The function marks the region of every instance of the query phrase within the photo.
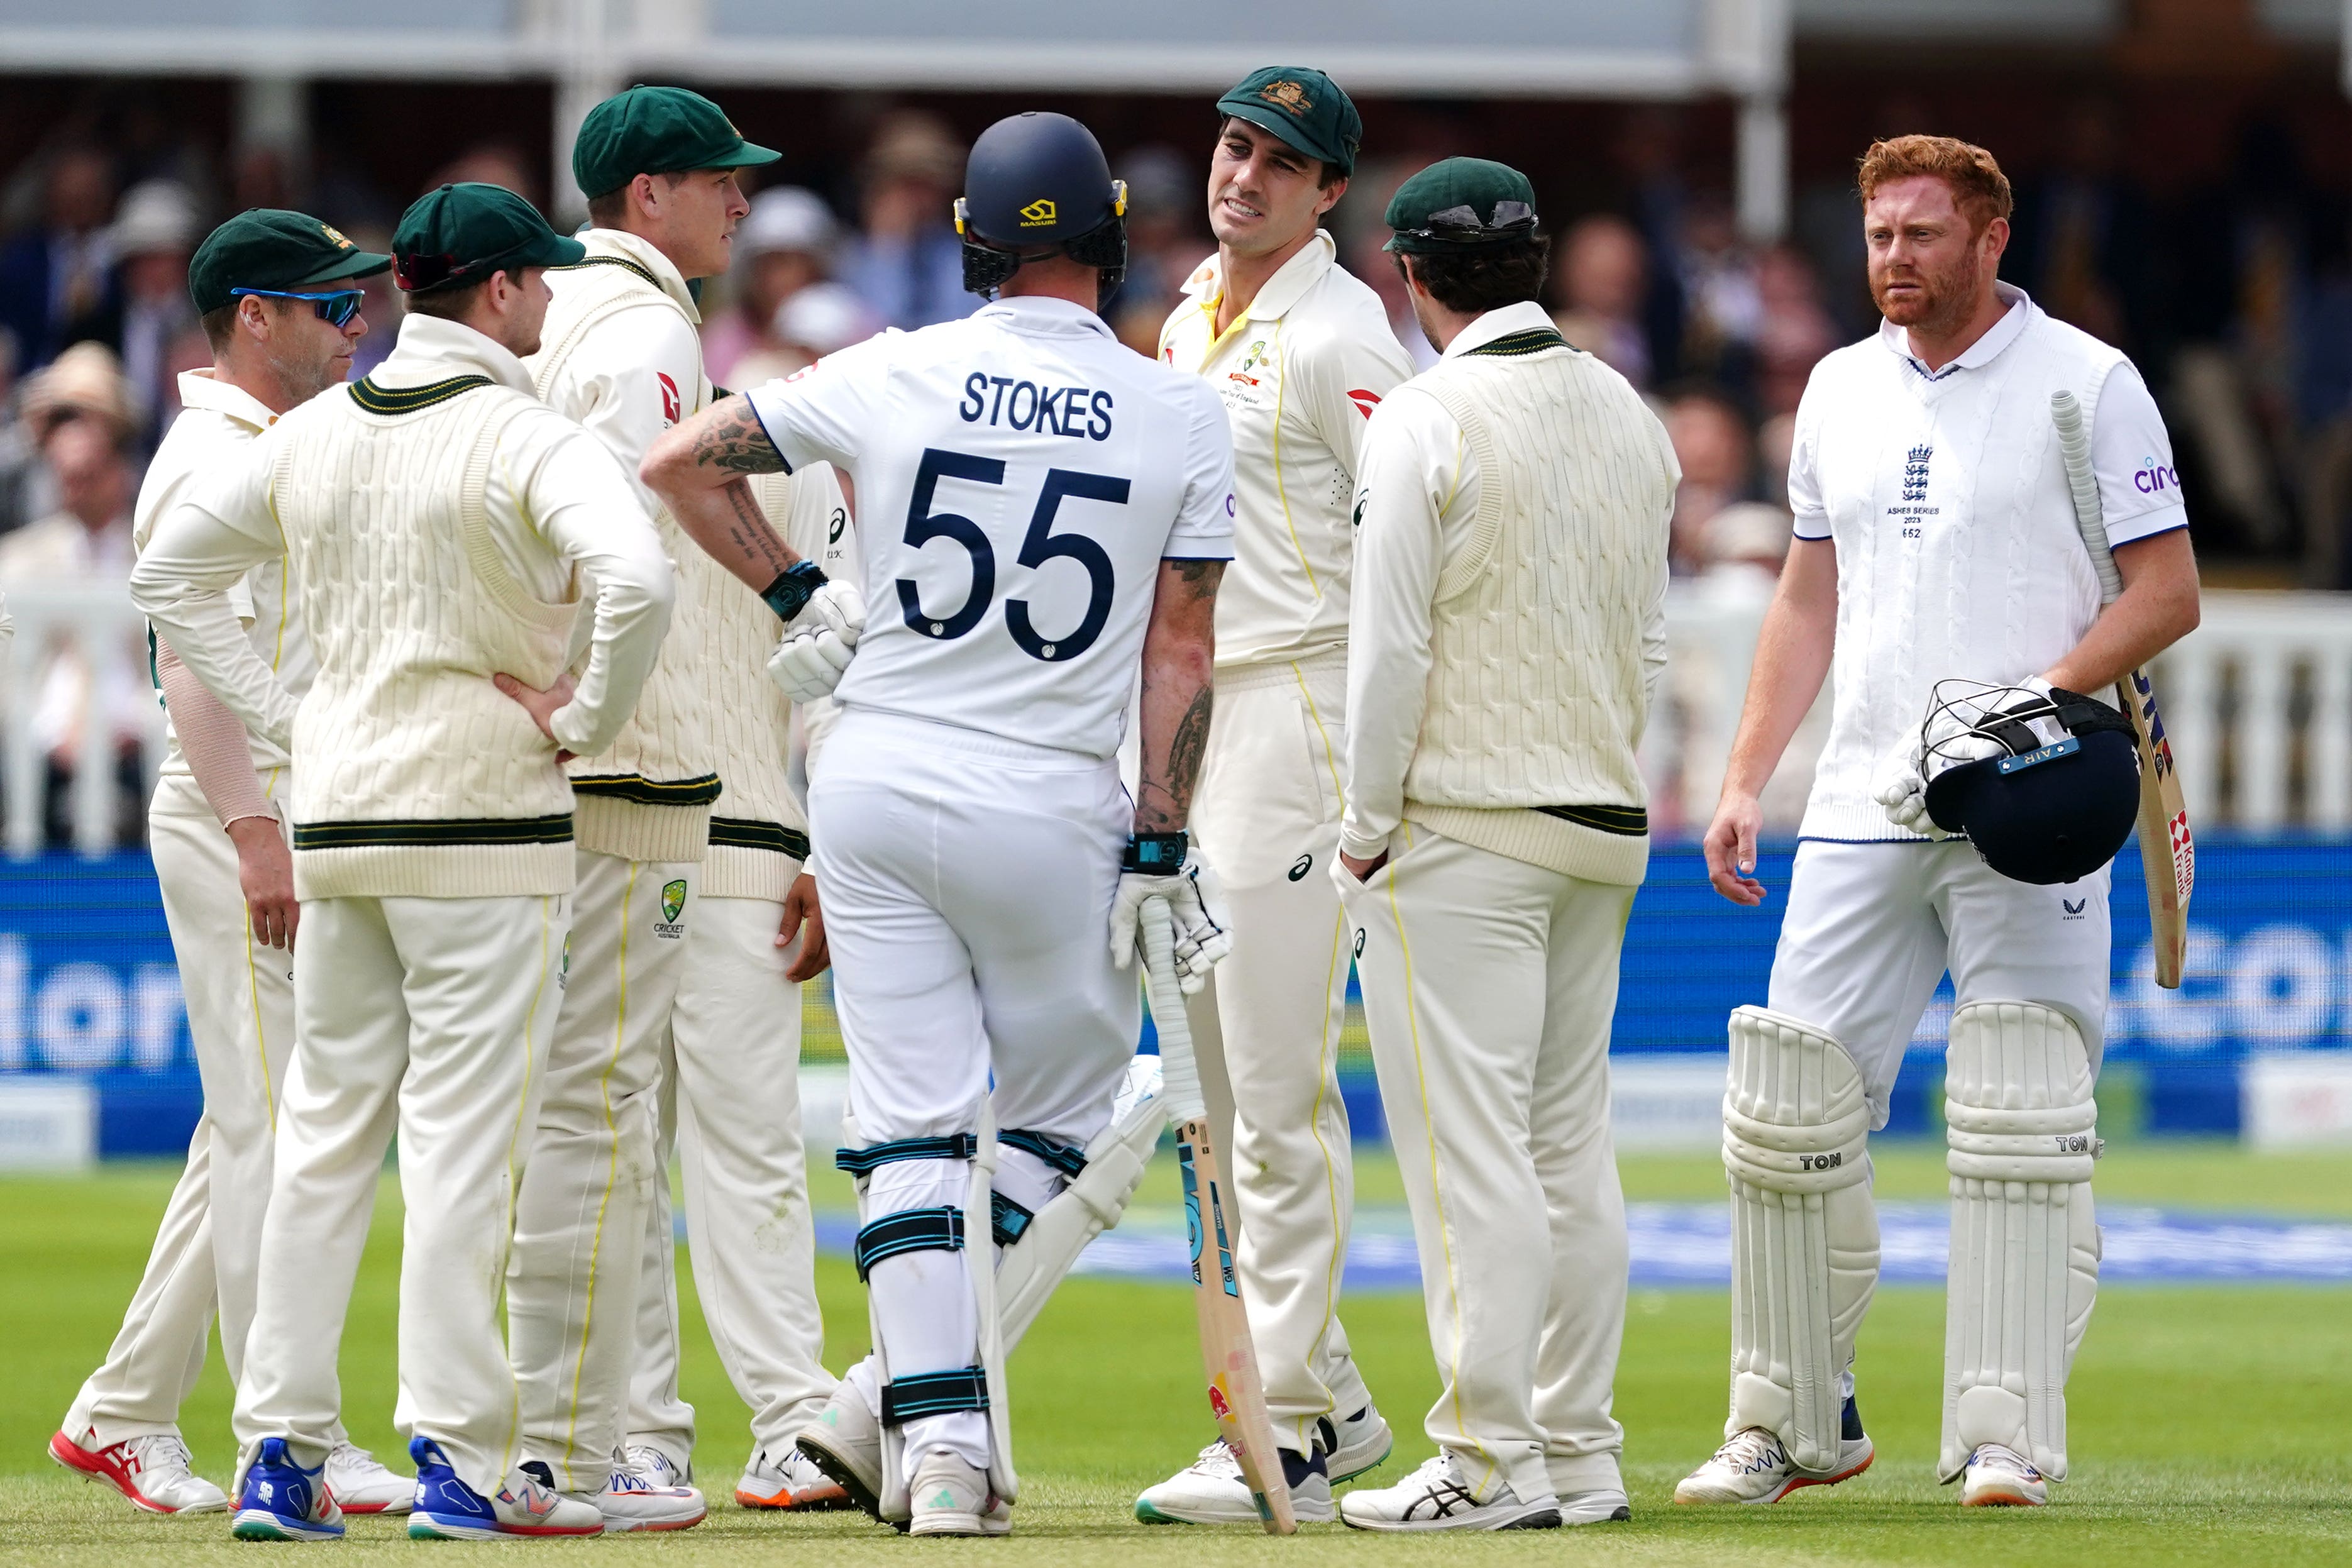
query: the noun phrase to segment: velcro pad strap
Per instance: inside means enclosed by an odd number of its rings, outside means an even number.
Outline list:
[[[837,1148],[835,1163],[839,1170],[852,1175],[866,1175],[882,1164],[918,1160],[971,1160],[979,1151],[975,1134],[966,1132],[945,1136],[895,1140],[860,1149]]]
[[[2030,1002],[1979,1001],[1957,1008],[1950,1028],[1945,1104],[1948,1172],[1955,1177],[1991,1182],[2073,1184],[2090,1181],[2100,1148],[2087,1048],[2073,1019],[2057,1009]]]
[[[991,1407],[983,1368],[976,1365],[961,1369],[898,1377],[882,1386],[880,1420],[887,1426],[896,1426],[914,1419],[969,1410],[984,1412]]]
[[[858,1278],[864,1281],[874,1265],[891,1257],[919,1250],[961,1250],[965,1244],[962,1211],[956,1207],[938,1207],[900,1211],[887,1215],[860,1228],[854,1251]]]
[[[1030,1153],[1073,1180],[1083,1173],[1087,1164],[1086,1153],[1080,1147],[1060,1142],[1037,1132],[1023,1130],[1010,1130],[999,1133],[997,1141],[1001,1144]]]
[[[1034,1217],[1034,1212],[999,1191],[992,1191],[992,1232],[994,1242],[999,1246],[1011,1247],[1018,1244],[1028,1229]]]

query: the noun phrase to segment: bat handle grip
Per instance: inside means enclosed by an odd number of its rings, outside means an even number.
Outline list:
[[[1205,1107],[1182,994],[1174,972],[1172,916],[1164,900],[1155,897],[1145,900],[1139,912],[1147,993],[1157,1031],[1161,1062],[1162,1095],[1168,1104],[1171,1122],[1179,1123],[1205,1116]]]

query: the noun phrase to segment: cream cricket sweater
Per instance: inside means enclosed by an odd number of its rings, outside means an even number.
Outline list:
[[[675,265],[649,243],[625,232],[593,228],[583,235],[587,259],[547,274],[553,295],[539,353],[526,361],[540,398],[597,437],[621,462],[674,563],[690,562],[701,554],[636,479],[644,453],[664,430],[708,405],[710,391],[701,365],[697,308]],[[721,789],[707,727],[705,693],[695,673],[706,664],[698,595],[684,591],[658,659],[630,720],[608,752],[567,764],[576,798],[575,828],[579,848],[627,859],[674,863],[702,859],[711,805]]]
[[[1663,652],[1662,605],[1670,510],[1679,472],[1661,424],[1618,373],[1564,342],[1532,303],[1486,313],[1456,339],[1438,365],[1399,388],[1374,415],[1365,445],[1349,662],[1349,804],[1341,847],[1360,858],[1378,855],[1402,817],[1451,837],[1591,881],[1638,884],[1647,866],[1646,791],[1634,757]]]
[[[696,675],[709,700],[709,728],[724,792],[712,812],[698,896],[757,899],[780,903],[809,857],[804,805],[791,778],[795,720],[793,706],[765,672],[780,632],[774,613],[755,593],[698,550],[682,559],[681,576],[688,614],[703,628],[702,664]],[[838,479],[830,464],[817,463],[786,474],[759,475],[750,479],[760,503],[788,544],[804,558],[820,562],[828,577],[856,579],[855,545]]]

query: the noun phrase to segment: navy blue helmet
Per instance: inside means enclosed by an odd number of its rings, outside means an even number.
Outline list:
[[[991,298],[1024,261],[1056,253],[1102,270],[1104,296],[1122,279],[1127,260],[1125,183],[1112,179],[1105,154],[1091,132],[1076,120],[1058,113],[1030,111],[1000,120],[976,139],[969,157],[964,192],[955,206],[967,289]]]
[[[2129,837],[2137,815],[2139,793],[2137,748],[2132,728],[2121,711],[2091,697],[2053,687],[2047,700],[2029,692],[2022,700],[1982,715],[1963,732],[1999,743],[2000,752],[1946,767],[1927,782],[1925,798],[1929,816],[1947,832],[1966,835],[1986,865],[2011,880],[2045,885],[2074,881],[2106,866]]]

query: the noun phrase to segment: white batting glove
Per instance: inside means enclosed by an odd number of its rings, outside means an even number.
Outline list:
[[[1874,779],[1874,797],[1896,826],[1937,840],[1949,837],[1927,814],[1925,797],[1925,783],[1916,763],[1916,742],[1907,742],[1882,763]]]
[[[850,662],[865,623],[865,607],[856,586],[835,578],[820,587],[789,628],[767,664],[769,676],[793,702],[805,703],[830,696],[838,685]]]
[[[1139,951],[1138,936],[1140,910],[1147,899],[1164,899],[1172,917],[1174,964],[1180,989],[1188,996],[1202,990],[1212,969],[1230,952],[1231,940],[1217,879],[1196,847],[1190,849],[1182,868],[1172,876],[1122,871],[1116,891],[1110,922],[1110,950],[1116,966],[1123,972]]]

